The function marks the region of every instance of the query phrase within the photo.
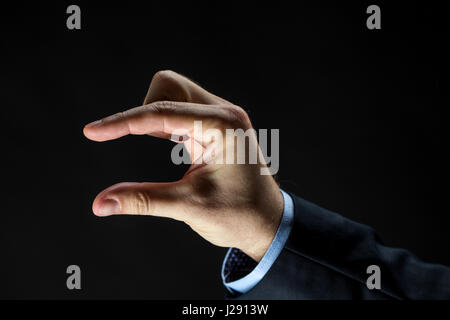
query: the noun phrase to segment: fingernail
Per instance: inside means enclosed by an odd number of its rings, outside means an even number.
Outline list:
[[[120,211],[120,206],[119,202],[113,199],[104,199],[101,204],[99,210],[99,215],[104,216],[112,215],[114,214],[118,214]]]
[[[86,125],[86,127],[93,127],[101,124],[102,122],[102,120],[99,120],[92,122]]]

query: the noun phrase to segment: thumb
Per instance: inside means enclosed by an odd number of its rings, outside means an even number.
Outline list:
[[[143,215],[148,215],[166,217],[172,218],[178,220],[186,221],[189,207],[184,202],[187,195],[187,187],[183,182],[161,183],[141,183],[125,182],[111,186],[100,193],[93,202],[92,208],[96,216],[107,216],[120,214]]]

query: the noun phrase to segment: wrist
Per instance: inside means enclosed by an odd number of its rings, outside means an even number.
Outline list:
[[[239,249],[257,262],[260,262],[271,245],[274,239],[281,221],[283,214],[284,200],[279,188],[270,202],[270,205],[266,205],[257,216],[258,218],[255,222],[254,235],[246,238],[249,242],[247,245]]]
[[[243,252],[254,260],[259,263],[262,259],[267,251],[269,249],[274,237],[274,234],[273,236],[261,238],[259,242],[262,242],[255,245],[250,248],[244,248],[240,250],[243,251]]]

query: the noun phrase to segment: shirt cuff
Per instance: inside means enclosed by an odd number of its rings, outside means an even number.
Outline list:
[[[259,263],[257,263],[240,250],[235,248],[230,248],[227,253],[224,260],[221,273],[224,286],[233,294],[242,294],[246,293],[256,286],[265,275],[280,254],[288,238],[293,223],[294,211],[293,201],[290,195],[280,189],[283,196],[284,202],[284,206],[282,218],[276,234],[269,248]]]

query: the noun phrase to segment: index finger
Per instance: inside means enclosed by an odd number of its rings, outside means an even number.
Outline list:
[[[208,105],[169,101],[161,101],[138,107],[121,112],[115,114],[89,124],[84,127],[83,131],[85,136],[90,139],[96,141],[103,141],[112,140],[130,134],[134,134],[139,135],[146,134],[158,137],[166,135],[192,132],[194,128],[194,121],[201,120],[204,128],[214,127],[215,128],[222,127],[224,122],[233,122],[236,118],[236,113],[231,111],[231,107],[225,106],[220,106],[216,108],[212,108]]]

